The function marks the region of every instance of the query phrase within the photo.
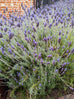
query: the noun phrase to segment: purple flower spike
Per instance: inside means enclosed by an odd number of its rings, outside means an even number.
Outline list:
[[[46,56],[49,58],[50,58],[53,56],[51,55]]]
[[[58,58],[57,61],[58,62],[61,60]]]
[[[41,83],[39,85],[41,88]]]
[[[24,51],[24,46],[22,45],[21,46],[21,47]]]
[[[28,30],[28,34],[31,34],[30,30]]]
[[[57,70],[56,68],[55,73],[58,73],[58,69]]]
[[[41,64],[43,64],[43,59],[41,57]]]
[[[17,23],[17,27],[20,27],[22,25],[19,23]]]
[[[74,90],[74,88],[70,87],[68,87],[72,90]]]
[[[15,53],[13,53],[13,57],[15,57]]]
[[[11,48],[14,49],[15,49],[14,46],[11,45]]]
[[[64,44],[62,48],[64,49],[65,48]]]
[[[67,71],[67,69],[66,67],[64,71]]]
[[[44,23],[44,27],[48,26],[47,25],[47,23]]]
[[[26,48],[23,50],[26,51]]]
[[[0,33],[0,38],[3,38],[3,36],[1,32]]]
[[[4,31],[5,32],[7,32],[7,28],[5,26]]]
[[[1,55],[0,58],[1,60]]]
[[[5,7],[3,10],[3,13],[5,13]]]
[[[39,23],[38,21],[36,27],[39,27]]]
[[[17,65],[14,67],[17,68]]]
[[[8,11],[8,7],[6,7],[6,11]]]
[[[61,41],[61,37],[59,37],[58,42],[59,44]]]
[[[1,47],[2,54],[4,55],[5,53],[4,54],[4,49],[5,48]]]
[[[17,42],[16,41],[18,47],[19,46],[21,45]]]
[[[64,36],[64,33],[61,35]]]
[[[37,54],[35,54],[34,57],[37,57]]]
[[[68,65],[71,63],[67,62]]]
[[[55,60],[53,60],[53,65],[55,65]]]
[[[0,17],[1,19],[2,15],[0,12]]]
[[[25,31],[24,34],[26,38],[27,36],[27,35]]]
[[[74,47],[71,51],[71,53],[74,53]]]
[[[39,60],[41,57],[41,53],[39,53]]]
[[[62,64],[62,67],[65,67],[66,66],[66,62]]]
[[[68,46],[69,48],[72,42],[69,42],[68,40]]]
[[[33,41],[33,46],[36,46],[37,44],[37,43],[34,39]]]
[[[23,66],[21,66],[21,70],[23,70]]]
[[[59,31],[59,35],[61,35],[61,31]]]
[[[49,28],[51,28],[52,24],[53,23],[50,23]]]
[[[67,50],[66,53],[69,53],[69,50]]]
[[[47,62],[47,65],[51,63],[49,62]]]
[[[12,39],[14,35],[14,33],[9,32],[8,36],[9,34],[9,39]]]
[[[32,32],[32,37],[35,38],[34,34]]]
[[[8,51],[11,55],[12,53],[12,51],[9,47]]]
[[[33,27],[34,32],[36,32],[36,30],[34,26]]]
[[[1,68],[0,71],[1,73]]]
[[[35,69],[34,67],[33,71],[37,70]]]
[[[24,75],[25,75],[24,71],[23,74]]]

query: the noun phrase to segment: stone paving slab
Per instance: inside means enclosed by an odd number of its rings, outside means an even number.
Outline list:
[[[74,94],[71,94],[64,96],[57,99],[74,99]]]

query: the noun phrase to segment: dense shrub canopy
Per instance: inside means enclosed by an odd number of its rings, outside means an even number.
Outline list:
[[[58,89],[60,88],[64,88],[66,89],[68,87],[73,90],[73,83],[74,81],[73,76],[73,72],[74,66],[73,68],[74,62],[74,44],[73,40],[74,34],[74,28],[73,30],[74,25],[73,8],[73,3],[64,1],[66,2],[58,2],[53,5],[47,6],[45,8],[41,7],[40,9],[35,9],[32,7],[26,11],[26,8],[23,7],[23,4],[21,4],[22,7],[24,11],[24,15],[20,16],[16,15],[17,14],[13,12],[13,14],[8,14],[10,15],[9,19],[8,19],[0,13],[0,78],[8,79],[8,86],[14,90],[12,92],[16,91],[19,88],[24,88],[20,90],[25,93],[32,95],[43,95],[48,94],[52,91],[51,90],[57,87]],[[68,77],[70,76],[71,78]]]

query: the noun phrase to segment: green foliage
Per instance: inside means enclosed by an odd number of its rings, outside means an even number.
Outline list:
[[[64,24],[59,22],[57,26],[53,22],[53,18],[49,14],[48,12],[48,20],[49,22],[45,25],[44,25],[46,22],[46,18],[43,18],[44,15],[45,17],[45,12],[43,16],[43,13],[41,19],[37,14],[37,12],[34,13],[36,13],[33,18],[33,20],[29,19],[31,18],[31,14],[30,16],[26,15],[27,11],[24,15],[27,17],[22,16],[20,20],[20,17],[17,22],[15,20],[14,23],[15,24],[13,27],[10,23],[7,23],[7,25],[3,25],[3,26],[8,28],[7,32],[4,33],[1,29],[0,32],[2,32],[3,36],[3,38],[0,38],[0,49],[1,47],[0,54],[1,58],[0,59],[0,78],[8,79],[8,83],[7,81],[8,86],[12,89],[11,95],[14,95],[15,92],[21,91],[21,93],[25,94],[30,97],[30,99],[33,97],[31,96],[35,96],[34,98],[39,95],[47,95],[52,92],[50,91],[57,87],[58,89],[63,88],[66,90],[69,87],[73,87],[74,81],[73,75],[74,67],[74,49],[73,51],[74,45],[74,39],[73,41],[74,35],[71,33],[74,33],[74,30],[72,26],[70,26],[72,15],[73,14],[71,14],[69,22],[65,20],[64,21],[66,25],[65,27]],[[16,26],[19,21],[21,25],[20,27]],[[65,10],[64,15],[65,16],[67,17],[67,13]],[[53,7],[52,11],[53,13],[55,11]],[[16,19],[11,17],[9,20],[10,22],[11,18],[14,20],[14,19]],[[37,26],[37,22],[39,21],[39,26]],[[4,20],[6,21],[4,22],[8,22],[8,20]],[[50,23],[51,21],[52,25],[51,27]],[[33,12],[33,11],[29,13],[32,14]],[[52,13],[53,17],[55,15]],[[11,33],[14,33],[14,36],[12,36],[13,34]],[[58,33],[61,31],[61,34]],[[46,9],[48,9],[47,6]],[[11,40],[10,38],[11,36]],[[61,36],[61,40],[60,38]]]

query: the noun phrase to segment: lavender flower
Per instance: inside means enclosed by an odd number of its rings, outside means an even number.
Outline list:
[[[69,50],[67,50],[66,53],[69,53]]]
[[[39,27],[39,22],[37,22],[36,27]]]
[[[17,69],[17,65],[15,65],[16,70]]]
[[[23,70],[23,66],[21,66],[21,70]]]
[[[31,34],[30,30],[28,30],[28,34]]]
[[[44,23],[44,27],[48,26],[47,25],[47,23]]]
[[[47,62],[47,65],[51,63],[49,62]]]
[[[35,54],[34,57],[37,57],[37,54]]]
[[[33,71],[37,70],[35,69],[34,67]]]
[[[65,48],[64,44],[62,48],[64,49]]]
[[[34,26],[33,27],[34,32],[36,32],[36,30]]]
[[[70,47],[72,42],[69,42],[68,40],[68,47]]]
[[[57,61],[58,63],[60,60],[60,58],[58,58]]]
[[[5,7],[3,10],[3,13],[5,13]]]
[[[15,49],[14,46],[11,45],[11,48],[14,49]]]
[[[41,57],[41,64],[43,64],[43,59]]]
[[[2,15],[0,12],[0,17],[1,19]]]
[[[68,87],[72,90],[74,90],[74,88],[72,87]]]
[[[56,68],[55,73],[58,73],[58,69],[57,70]]]
[[[14,33],[9,32],[8,36],[9,34],[9,39],[12,39],[14,35]]]
[[[59,37],[58,42],[59,44],[61,41],[61,37]]]
[[[25,75],[24,71],[23,74],[24,75]]]
[[[55,65],[55,60],[53,60],[53,65]]]
[[[8,51],[11,55],[12,53],[12,51],[9,47]]]
[[[8,7],[6,7],[6,11],[8,11]]]
[[[64,71],[67,71],[67,69],[66,67]]]
[[[40,88],[42,84],[40,82],[39,86]]]
[[[16,41],[18,47],[19,46],[21,45],[17,42]]]
[[[13,53],[13,57],[15,57],[15,53]]]
[[[1,74],[1,70],[0,68],[0,72]]]
[[[71,51],[71,53],[74,53],[74,47]]]
[[[33,46],[36,46],[37,44],[37,43],[34,39],[33,41]]]
[[[3,25],[1,20],[0,22],[0,26],[2,26]]]
[[[34,34],[32,32],[32,37],[35,38]]]
[[[4,49],[5,48],[1,47],[2,54],[4,55],[5,53],[4,54]]]
[[[22,25],[19,23],[17,23],[17,27],[20,27]]]
[[[7,32],[7,27],[5,27],[4,30],[4,32]]]
[[[40,52],[38,57],[39,57],[40,60],[41,56],[41,54]]]
[[[1,55],[0,58],[1,60]]]
[[[46,56],[49,58],[50,58],[53,56],[51,55]]]
[[[61,31],[59,31],[59,35],[61,35]]]
[[[66,66],[66,62],[62,64],[62,67],[65,67]]]
[[[49,26],[50,29],[52,27],[52,23],[50,23]]]
[[[3,38],[3,35],[0,31],[0,38]]]
[[[24,51],[24,46],[22,45],[21,46],[21,47]]]
[[[62,33],[62,36],[64,36],[64,33]]]

